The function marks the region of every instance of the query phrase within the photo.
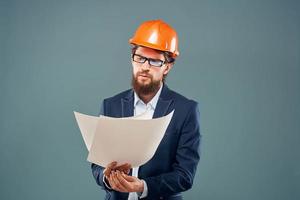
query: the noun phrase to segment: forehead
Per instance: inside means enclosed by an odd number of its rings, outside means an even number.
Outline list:
[[[135,53],[143,56],[151,58],[164,60],[164,56],[163,53],[153,49],[145,47],[138,47]]]

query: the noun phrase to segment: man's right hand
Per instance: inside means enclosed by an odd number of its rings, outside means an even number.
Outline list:
[[[131,167],[132,169],[131,164],[127,163],[123,164],[118,166],[116,161],[109,163],[104,170],[103,173],[105,176],[105,177],[109,178],[112,171],[118,171],[126,173],[124,174],[129,174]]]

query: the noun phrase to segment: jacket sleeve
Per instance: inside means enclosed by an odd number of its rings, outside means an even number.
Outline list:
[[[103,172],[104,168],[100,166],[93,163],[91,164],[92,172],[92,173],[94,177],[97,184],[103,189],[108,189],[104,183],[103,180],[104,176],[103,178]]]
[[[96,164],[92,163],[91,165],[92,173],[94,177],[97,184],[103,189],[107,190],[111,190],[112,189],[108,188],[104,182],[103,172],[104,168]],[[101,105],[101,106],[100,110],[99,115],[105,115],[105,111],[104,107],[105,103],[105,100],[104,100]]]
[[[193,181],[196,171],[197,165],[200,159],[200,143],[201,137],[200,133],[199,116],[199,110],[196,102],[190,109],[185,119],[182,127],[175,158],[176,159],[172,166],[172,171],[168,173],[161,174],[157,176],[144,178],[147,184],[148,188],[148,194],[147,198],[152,199],[158,199],[159,196],[167,196],[188,190],[192,187]]]

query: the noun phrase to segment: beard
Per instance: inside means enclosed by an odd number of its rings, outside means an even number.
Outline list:
[[[150,83],[140,83],[138,80],[139,73],[137,73],[135,78],[134,74],[132,74],[132,77],[131,84],[134,90],[139,96],[142,95],[146,95],[157,92],[159,90],[160,86],[160,80],[156,81],[154,81],[152,76],[148,74],[147,74],[150,79]]]

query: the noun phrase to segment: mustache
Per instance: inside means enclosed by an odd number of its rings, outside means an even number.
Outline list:
[[[152,78],[152,75],[148,73],[142,72],[137,72],[137,76],[141,76],[139,75],[144,76],[146,76]]]

